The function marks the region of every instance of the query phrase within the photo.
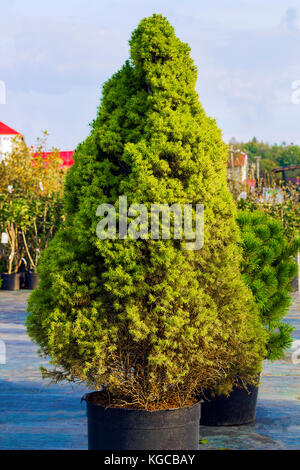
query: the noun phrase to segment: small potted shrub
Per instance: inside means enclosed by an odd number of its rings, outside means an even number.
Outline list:
[[[20,227],[26,212],[26,197],[19,183],[27,177],[23,173],[23,161],[26,161],[26,146],[22,138],[18,137],[15,138],[12,153],[8,155],[4,155],[0,162],[0,233],[2,233],[3,243],[3,258],[6,264],[5,268],[6,272],[2,274],[3,283],[1,289],[16,290],[20,289],[20,278],[21,274],[18,271],[22,263],[25,251],[22,242],[22,238],[20,232]]]
[[[19,231],[20,223],[24,209],[23,206],[23,201],[13,200],[2,194],[2,197],[0,201],[1,206],[1,221],[2,229],[7,236],[7,242],[4,246],[4,252],[5,270],[7,271],[2,273],[2,290],[20,290],[20,277],[21,275],[18,271],[21,264],[24,252]]]
[[[62,162],[59,151],[54,148],[49,152],[45,152],[47,145],[47,132],[45,131],[42,137],[37,139],[37,143],[36,148],[30,152],[26,167],[31,178],[31,186],[28,191],[27,204],[29,217],[24,218],[21,228],[22,239],[28,263],[28,268],[26,274],[26,288],[33,289],[37,287],[39,281],[38,272],[38,265],[40,254],[47,246],[49,241],[53,236],[62,222],[62,190],[63,186],[64,172],[61,167]]]
[[[245,283],[251,288],[259,310],[261,322],[265,329],[267,334],[266,354],[265,358],[272,361],[282,358],[292,342],[291,333],[292,329],[291,325],[283,321],[292,300],[290,280],[297,274],[297,265],[294,260],[294,256],[299,250],[300,242],[298,238],[288,240],[280,220],[275,219],[261,211],[250,212],[246,211],[239,211],[237,220],[241,230],[243,255],[242,270]],[[229,425],[248,424],[255,421],[257,397],[260,376],[258,375],[255,383],[249,384],[241,381],[230,394],[226,393],[207,394],[202,410],[201,424],[214,426],[221,425]],[[218,392],[223,392],[221,386]]]
[[[264,353],[264,332],[252,294],[243,282],[239,268],[240,254],[235,204],[226,186],[227,148],[214,120],[207,117],[199,102],[195,87],[197,72],[189,53],[189,47],[177,38],[171,25],[161,15],[153,15],[140,23],[130,39],[131,58],[104,86],[102,100],[89,137],[77,148],[73,165],[67,175],[64,194],[65,223],[42,254],[39,266],[40,284],[29,298],[27,326],[31,338],[39,344],[41,354],[51,357],[53,368],[43,369],[43,376],[54,381],[77,381],[86,383],[93,392],[86,395],[88,422],[89,449],[198,449],[200,405],[195,393],[197,388],[212,388],[223,379],[231,382],[229,375],[240,364],[244,364],[243,373],[247,381],[257,372],[257,363]],[[196,224],[196,204],[205,204],[205,242],[202,248],[192,242],[192,249],[187,249],[187,240],[177,236],[173,223],[170,238],[159,236],[150,237],[149,216],[152,204],[175,205],[180,208],[189,203]],[[104,203],[119,225],[104,237],[99,212]],[[137,222],[123,215],[125,201],[137,215],[148,209],[146,218]],[[197,227],[195,237],[201,236],[201,228]],[[125,238],[123,227],[132,233]]]

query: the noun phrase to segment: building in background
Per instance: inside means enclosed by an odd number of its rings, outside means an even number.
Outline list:
[[[243,184],[247,182],[247,172],[248,158],[247,154],[241,151],[231,151],[230,154],[227,166],[228,166],[228,178],[238,183]]]
[[[12,152],[13,148],[13,139],[17,136],[24,137],[19,132],[11,128],[2,122],[0,122],[0,163],[4,157]],[[60,156],[63,161],[62,168],[68,168],[73,165],[74,161],[73,159],[74,151],[60,151]],[[42,156],[46,158],[51,152],[45,152]]]
[[[275,175],[279,176],[279,180],[283,180],[284,184],[286,184],[290,183],[294,185],[300,186],[300,165],[296,164],[297,165],[291,165],[283,167],[276,168],[272,170],[272,174]]]
[[[0,161],[2,160],[4,155],[6,154],[10,154],[12,152],[13,146],[13,139],[17,136],[21,136],[21,134],[15,130],[11,128],[2,122],[0,122]]]

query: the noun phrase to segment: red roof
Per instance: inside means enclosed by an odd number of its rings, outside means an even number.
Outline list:
[[[63,161],[63,166],[66,167],[71,167],[74,163],[73,157],[74,153],[74,151],[62,151],[61,153],[60,151],[60,156]]]
[[[74,151],[63,151],[59,152],[60,157],[63,161],[62,167],[67,167],[67,168],[71,167],[74,163],[73,157],[74,153]],[[48,154],[49,155],[50,155],[54,152],[43,152],[42,155],[43,158],[46,158]],[[34,156],[36,155],[38,154],[34,154]]]
[[[0,122],[0,135],[20,135],[20,133],[11,128],[2,122]]]
[[[245,165],[247,156],[245,153],[242,152],[237,155],[234,156],[234,166],[237,167],[241,167]],[[227,164],[228,168],[231,168],[232,166],[232,162],[231,157],[230,157]]]

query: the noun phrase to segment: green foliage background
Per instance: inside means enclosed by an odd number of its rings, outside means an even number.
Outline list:
[[[279,167],[296,165],[300,165],[300,146],[292,143],[288,144],[285,141],[280,144],[270,144],[266,142],[260,141],[255,137],[253,139],[247,142],[237,142],[234,138],[232,142],[233,147],[241,149],[248,154],[249,159],[249,163],[255,163],[255,156],[261,156],[260,165],[261,175],[265,177],[269,175],[272,169]],[[299,176],[299,170],[288,175],[292,177]]]

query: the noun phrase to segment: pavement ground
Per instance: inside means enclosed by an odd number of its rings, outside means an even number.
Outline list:
[[[82,396],[86,391],[85,386],[57,385],[48,385],[41,378],[39,367],[47,362],[37,355],[37,346],[30,341],[25,328],[26,308],[29,291],[8,292],[0,290],[0,341],[6,345],[6,364],[0,364],[0,449],[87,449],[87,424],[85,410],[85,404],[80,402]],[[257,408],[257,419],[254,425],[222,427],[200,427],[201,440],[200,449],[300,449],[300,363],[293,363],[290,351],[283,360],[272,363],[265,360]],[[292,306],[286,320],[296,328],[293,334],[294,341],[300,340],[300,294],[295,292]]]

